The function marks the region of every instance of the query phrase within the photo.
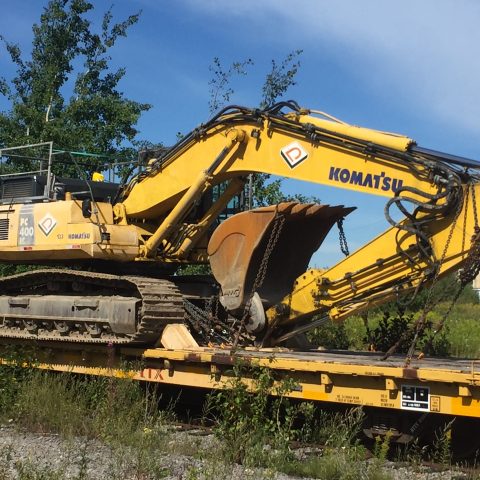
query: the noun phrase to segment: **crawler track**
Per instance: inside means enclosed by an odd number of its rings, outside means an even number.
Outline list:
[[[71,342],[122,344],[152,344],[156,342],[167,324],[184,322],[184,314],[182,296],[174,284],[167,280],[133,276],[120,276],[91,272],[64,270],[37,270],[0,279],[0,305],[3,307],[0,312],[0,337]],[[99,311],[98,305],[106,305],[105,311],[113,313],[118,312],[117,306],[126,301],[133,308],[128,325],[117,318],[109,318]],[[40,312],[33,311],[33,303],[42,299],[46,305],[41,304]],[[69,305],[70,315],[65,316],[65,305]]]

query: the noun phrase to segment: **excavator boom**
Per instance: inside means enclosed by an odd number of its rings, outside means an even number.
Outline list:
[[[4,309],[0,335],[48,338],[51,334],[65,341],[77,336],[81,341],[139,341],[160,337],[169,325],[182,323],[184,308],[189,313],[193,330],[207,338],[230,340],[237,321],[252,335],[276,345],[314,326],[313,316],[337,320],[393,298],[416,291],[455,268],[468,264],[470,273],[477,269],[477,204],[480,163],[418,147],[412,138],[349,125],[325,114],[300,108],[295,102],[283,102],[264,110],[230,106],[183,138],[177,145],[163,151],[114,196],[101,195],[87,182],[89,194],[85,199],[63,185],[63,192],[53,177],[48,183],[52,188],[42,201],[15,201],[15,195],[3,199],[0,215],[0,260],[27,263],[80,263],[104,270],[99,276],[39,273],[6,280],[0,309]],[[268,174],[382,196],[386,199],[385,215],[392,228],[327,271],[307,270],[312,253],[319,248],[330,229],[352,211],[351,207],[286,202],[229,215],[232,201],[243,191],[248,174]],[[179,265],[210,262],[215,279],[168,277]],[[209,311],[212,296],[221,301],[215,314]],[[49,307],[57,297],[59,307],[52,313]],[[182,340],[195,344],[186,332]],[[117,314],[125,320],[110,320]],[[154,282],[151,276],[164,278]]]

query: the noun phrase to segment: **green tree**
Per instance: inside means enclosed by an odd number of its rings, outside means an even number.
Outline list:
[[[209,70],[213,75],[208,84],[210,88],[210,92],[209,109],[211,114],[218,110],[224,105],[229,102],[231,97],[234,93],[234,90],[231,85],[231,81],[234,76],[245,76],[247,73],[247,67],[254,64],[253,60],[249,58],[239,62],[234,62],[225,70],[219,58],[215,57],[212,63],[209,67]]]
[[[303,51],[301,50],[296,50],[291,52],[279,63],[274,59],[272,59],[270,72],[266,75],[262,89],[262,98],[260,104],[260,108],[264,109],[270,107],[288,91],[290,87],[296,85],[296,76],[300,67],[300,63],[299,58]],[[264,174],[256,174],[252,176],[251,187],[253,191],[253,206],[261,206],[274,204],[284,201],[298,201],[302,202],[317,201],[319,199],[298,194],[291,196],[286,195],[282,192],[281,187],[283,179],[277,179],[270,181],[270,175]]]
[[[260,108],[267,108],[271,106],[288,91],[289,87],[296,85],[296,76],[300,67],[299,57],[303,51],[301,50],[295,50],[290,53],[279,63],[273,58],[271,62],[272,65],[271,70],[266,76],[262,89],[262,99],[260,103]]]
[[[300,65],[299,59],[303,50],[295,50],[287,54],[282,61],[271,59],[271,69],[266,75],[261,90],[261,97],[259,103],[260,109],[265,109],[271,106],[285,95],[291,86],[296,85],[296,78]],[[209,82],[210,92],[210,99],[209,103],[210,113],[214,113],[230,101],[235,92],[232,83],[236,77],[243,77],[247,75],[247,68],[254,65],[254,61],[250,58],[245,60],[232,62],[228,67],[224,67],[219,58],[215,57],[209,69],[213,76]],[[284,201],[318,202],[318,198],[297,194],[291,196],[284,193],[281,188],[283,179],[279,178],[272,180],[270,175],[257,173],[250,176],[250,180],[246,188],[248,197],[248,190],[252,189],[251,200],[251,205],[247,206],[252,208],[274,204]]]
[[[25,58],[18,45],[12,43],[2,37],[3,44],[16,68],[16,76],[9,82],[4,78],[0,78],[0,91],[10,102],[10,110],[0,113],[0,146],[11,146],[48,141],[53,141],[56,148],[119,156],[133,153],[128,147],[134,140],[137,133],[135,126],[142,112],[149,109],[149,105],[130,100],[118,89],[118,83],[126,73],[124,68],[113,70],[109,66],[110,57],[109,52],[120,37],[126,37],[128,29],[138,21],[139,13],[130,16],[122,22],[114,23],[111,8],[104,13],[102,23],[97,33],[87,15],[95,6],[86,0],[50,0],[41,15],[39,24],[33,24],[33,37],[31,58]],[[83,160],[83,170],[90,173],[100,167],[104,161],[101,157],[94,156]],[[57,166],[57,173],[78,174],[67,155],[62,159],[71,165]],[[28,162],[17,162],[17,167],[29,168]],[[83,65],[79,70],[75,65]]]

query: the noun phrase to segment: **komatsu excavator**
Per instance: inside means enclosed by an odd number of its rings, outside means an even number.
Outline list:
[[[229,106],[153,159],[125,185],[58,178],[52,175],[1,176],[0,262],[62,265],[0,278],[0,336],[27,340],[152,345],[195,347],[212,342],[259,342],[264,345],[279,345],[329,319],[337,321],[391,299],[415,293],[452,270],[463,268],[462,283],[469,281],[479,272],[480,244],[477,208],[480,162],[418,147],[414,141],[404,136],[351,126],[319,111],[303,109],[293,101],[279,103],[265,110]],[[248,174],[263,173],[386,197],[385,216],[392,227],[328,270],[308,269],[309,261],[333,225],[340,222],[355,208],[288,202],[225,216],[233,199],[243,190]],[[178,265],[209,262],[213,276],[175,276]]]

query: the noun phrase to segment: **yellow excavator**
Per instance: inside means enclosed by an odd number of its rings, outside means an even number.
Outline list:
[[[206,123],[200,125],[171,148],[165,149],[149,161],[148,166],[123,185],[55,177],[49,168],[47,175],[5,175],[0,178],[0,262],[54,265],[62,267],[38,269],[0,279],[0,336],[45,341],[161,345],[167,348],[191,347],[221,342],[258,342],[264,345],[281,345],[328,319],[340,321],[350,315],[395,298],[412,295],[454,269],[462,268],[461,281],[467,283],[478,273],[480,250],[478,212],[480,162],[423,148],[405,136],[349,125],[322,112],[305,109],[290,100],[263,110],[234,106],[226,107]],[[258,172],[386,197],[385,216],[392,227],[328,270],[308,269],[309,261],[331,228],[355,208],[290,202],[232,214],[232,201],[243,191],[247,177]],[[193,276],[174,275],[179,265],[209,263],[213,275]]]

